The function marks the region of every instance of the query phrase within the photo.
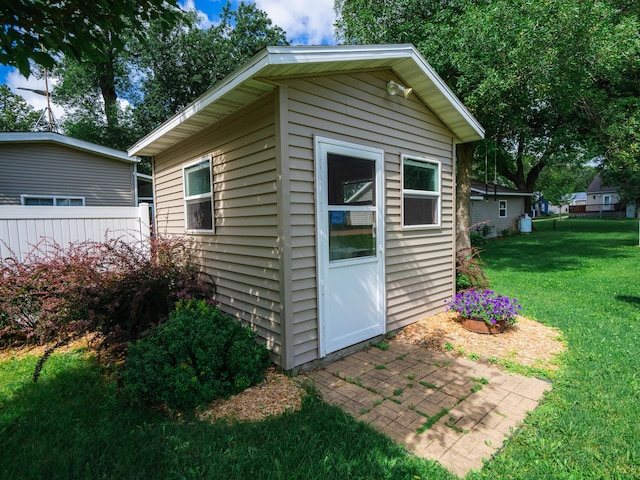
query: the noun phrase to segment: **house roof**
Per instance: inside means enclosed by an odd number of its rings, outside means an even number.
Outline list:
[[[26,143],[30,144],[37,143],[52,143],[87,152],[97,155],[117,160],[133,163],[137,163],[141,160],[136,157],[130,156],[125,152],[70,137],[52,132],[0,132],[0,144],[5,143]]]
[[[515,189],[498,185],[494,187],[495,184],[491,183],[486,184],[479,180],[471,179],[471,192],[477,195],[493,195],[495,190],[496,195],[507,196],[515,196],[526,197],[534,195],[532,192],[522,192]]]
[[[131,155],[155,155],[250,103],[277,87],[276,82],[278,78],[305,75],[317,75],[356,70],[387,69],[393,70],[452,132],[460,142],[474,141],[484,138],[484,129],[421,55],[413,45],[396,45],[297,46],[268,47],[260,52],[239,69],[218,83],[195,101],[140,140],[128,150]]]
[[[606,186],[602,184],[602,179],[600,174],[598,174],[591,183],[588,187],[586,191],[587,194],[594,193],[617,193],[617,188],[610,186]]]

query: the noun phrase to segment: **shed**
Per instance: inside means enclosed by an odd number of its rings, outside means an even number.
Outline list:
[[[194,237],[202,265],[217,281],[216,299],[221,308],[253,326],[270,347],[275,361],[288,371],[326,357],[338,356],[359,345],[441,310],[455,289],[455,175],[455,143],[483,139],[483,129],[412,45],[377,45],[373,46],[269,47],[133,146],[128,153],[153,157],[157,233]],[[413,90],[411,94],[394,86],[390,80]]]
[[[0,138],[0,205],[100,206],[137,206],[137,190],[136,177],[138,158],[131,157],[125,152],[52,132],[2,132]]]
[[[533,193],[520,191],[493,183],[487,183],[473,179],[471,185],[470,226],[483,224],[478,226],[480,232],[485,224],[491,227],[491,232],[484,236],[493,237],[501,234],[505,231],[513,231],[518,229],[518,219],[522,213],[529,213],[524,211],[526,198],[533,196]]]

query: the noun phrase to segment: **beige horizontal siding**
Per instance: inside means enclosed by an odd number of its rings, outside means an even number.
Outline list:
[[[190,235],[197,240],[201,263],[217,283],[216,297],[221,309],[252,325],[273,351],[277,360],[281,351],[280,320],[281,303],[280,290],[280,241],[278,237],[278,210],[277,206],[274,111],[274,96],[268,96],[164,152],[155,159],[154,174],[156,189],[158,229],[160,233],[185,234],[182,167],[186,164],[211,156],[213,165],[215,234]]]
[[[165,152],[156,159],[155,170],[158,227],[160,232],[184,234],[182,165],[211,154],[214,165],[214,187],[215,235],[197,235],[201,248],[201,261],[218,282],[217,298],[223,309],[232,312],[255,327],[277,354],[281,353],[282,303],[286,304],[289,320],[287,337],[293,340],[293,353],[286,353],[292,367],[317,359],[319,338],[318,317],[313,136],[322,136],[384,149],[385,153],[385,182],[387,329],[392,330],[441,309],[453,290],[453,141],[447,129],[415,96],[406,99],[386,95],[386,82],[391,79],[402,82],[389,71],[380,71],[285,79],[281,97],[269,96]],[[400,224],[401,207],[400,158],[403,153],[439,160],[442,164],[442,228],[406,231]],[[282,133],[283,163],[278,165],[276,130]],[[288,108],[278,115],[273,108],[276,102]],[[287,192],[278,191],[278,185],[286,185]],[[290,286],[289,291],[282,291],[283,282]],[[281,271],[283,260],[288,271]]]
[[[288,118],[288,134],[291,195],[292,247],[292,290],[294,311],[295,365],[317,359],[318,345],[317,303],[315,249],[315,197],[310,194],[314,189],[314,164],[313,135],[321,136],[368,146],[382,148],[385,152],[385,189],[387,304],[387,330],[416,320],[430,312],[441,310],[444,298],[450,296],[453,288],[453,198],[453,151],[451,134],[415,95],[406,99],[386,95],[386,83],[392,79],[399,81],[391,72],[381,71],[293,79],[287,80],[289,101]],[[442,228],[434,230],[403,230],[400,221],[400,157],[404,153],[440,160],[442,164]]]
[[[85,206],[135,206],[135,201],[133,178],[133,164],[59,145],[39,142],[37,143],[21,143],[3,144],[0,148],[0,204],[21,205],[21,195],[79,197],[85,197]]]

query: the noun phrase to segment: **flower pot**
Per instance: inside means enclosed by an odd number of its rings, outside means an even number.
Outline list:
[[[468,330],[474,332],[484,334],[495,334],[504,332],[506,325],[506,321],[502,320],[495,325],[490,326],[480,317],[473,317],[467,318],[463,317],[461,322],[463,327]]]

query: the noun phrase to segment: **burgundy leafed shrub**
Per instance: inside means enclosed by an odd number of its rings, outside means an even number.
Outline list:
[[[146,242],[129,243],[121,239],[71,244],[67,249],[48,240],[36,245],[24,263],[12,258],[0,259],[0,337],[5,343],[32,339],[39,343],[51,341],[62,343],[66,340],[91,332],[103,333],[103,348],[136,340],[149,327],[166,320],[178,300],[198,299],[211,300],[214,288],[213,282],[200,272],[195,260],[191,241],[183,238],[159,237]]]
[[[456,255],[456,291],[462,291],[472,288],[483,289],[487,288],[488,282],[482,268],[484,264],[479,256],[480,251],[476,248],[472,247],[458,251]]]

